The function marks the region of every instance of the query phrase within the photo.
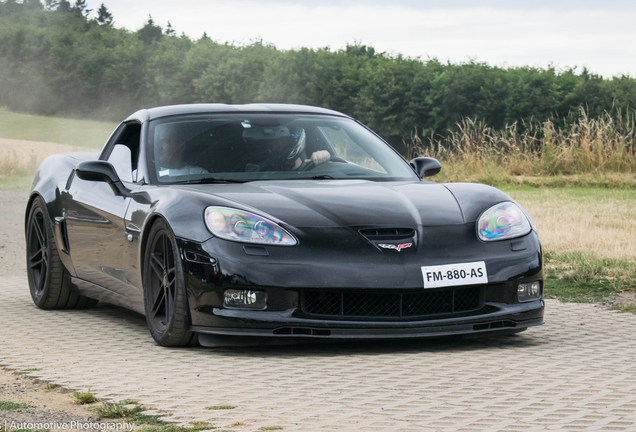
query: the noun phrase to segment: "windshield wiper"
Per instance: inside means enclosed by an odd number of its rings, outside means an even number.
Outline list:
[[[245,183],[251,180],[224,179],[211,177],[207,177],[205,178],[195,179],[191,180],[177,181],[172,184],[213,184],[234,183]]]
[[[323,174],[325,175],[317,175],[312,177],[312,179],[317,180],[330,179],[334,179],[336,178],[332,176],[327,174]]]

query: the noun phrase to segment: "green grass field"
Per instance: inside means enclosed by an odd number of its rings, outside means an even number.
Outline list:
[[[9,139],[42,142],[48,142],[83,147],[91,149],[100,149],[116,127],[117,123],[39,116],[15,113],[0,109],[0,139],[5,138]],[[32,163],[20,163],[11,152],[4,151],[0,145],[0,189],[26,189],[30,187],[34,172],[37,167]]]
[[[500,187],[528,211],[536,223],[544,252],[545,284],[545,296],[573,302],[599,302],[613,293],[636,291],[636,217],[636,192],[632,189],[614,189],[586,187],[535,188],[504,185]],[[620,308],[627,312],[634,312],[633,306]]]
[[[51,142],[93,148],[101,148],[117,125],[116,123],[69,119],[41,116],[14,113],[4,110],[0,110],[0,138],[5,138],[21,140]]]
[[[34,175],[30,174],[28,175],[20,175],[8,176],[0,175],[0,189],[11,190],[28,190],[31,186]]]

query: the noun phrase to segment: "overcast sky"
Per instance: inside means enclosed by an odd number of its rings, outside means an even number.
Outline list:
[[[560,69],[586,66],[592,71],[607,77],[623,74],[636,76],[636,0],[575,1],[519,0],[456,1],[395,0],[389,5],[387,1],[309,0],[229,0],[103,0],[114,16],[116,26],[137,31],[151,14],[156,23],[165,28],[169,20],[178,33],[184,32],[193,39],[198,39],[205,32],[215,41],[245,43],[258,38],[281,49],[301,47],[330,47],[335,50],[355,41],[374,46],[376,50],[422,58],[433,57],[443,61],[464,62],[473,59],[495,65],[527,65],[547,67],[550,63]],[[102,0],[88,0],[89,7],[96,10]]]

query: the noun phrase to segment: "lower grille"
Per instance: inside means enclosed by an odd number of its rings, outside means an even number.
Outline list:
[[[483,304],[480,287],[470,287],[438,291],[382,292],[313,291],[302,291],[302,298],[301,307],[305,314],[337,318],[407,318],[422,317],[430,315],[443,315],[461,313],[482,309]]]

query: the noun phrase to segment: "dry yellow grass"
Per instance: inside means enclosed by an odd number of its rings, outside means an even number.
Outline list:
[[[6,176],[19,174],[23,173],[28,174],[32,174],[42,161],[51,154],[67,152],[96,151],[95,149],[47,142],[38,142],[0,138],[0,175]]]
[[[600,258],[608,258],[633,261],[636,255],[636,191],[585,188],[517,190],[508,191],[509,195],[519,202],[532,216],[537,226],[542,244],[547,252],[558,255],[571,252],[580,252],[592,254]]]
[[[615,179],[599,180],[599,176],[621,173],[628,184],[634,185],[636,170],[636,112],[606,114],[598,118],[591,118],[582,110],[569,118],[564,126],[558,127],[551,121],[520,126],[515,123],[502,130],[494,130],[480,120],[464,119],[458,123],[456,128],[444,136],[421,137],[415,132],[406,143],[408,161],[415,156],[430,156],[439,159],[443,164],[442,173],[438,176],[441,181],[476,181],[491,184],[504,183],[521,185],[520,179],[542,176],[574,179],[574,184],[598,184],[613,187]],[[584,175],[595,177],[592,183],[580,182],[576,176]],[[549,181],[551,186],[560,186]]]

